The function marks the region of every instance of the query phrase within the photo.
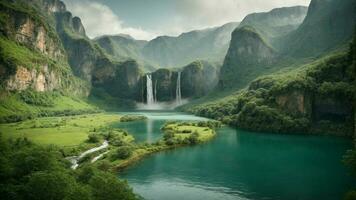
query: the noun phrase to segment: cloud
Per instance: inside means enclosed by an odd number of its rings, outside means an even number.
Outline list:
[[[87,33],[90,38],[108,34],[112,35],[121,33],[128,34],[137,39],[142,39],[149,40],[159,35],[169,35],[176,36],[183,32],[215,26],[219,26],[229,22],[236,22],[240,21],[247,15],[254,12],[265,12],[274,8],[299,5],[308,5],[311,0],[176,0],[172,1],[174,9],[169,11],[173,14],[161,17],[165,17],[164,22],[154,24],[150,24],[144,19],[142,19],[142,25],[151,25],[152,30],[144,29],[135,27],[125,26],[125,23],[113,12],[111,8],[104,4],[97,0],[64,0],[69,11],[81,18]],[[163,9],[158,1],[136,0],[142,2],[142,6],[145,6],[145,3],[155,3],[155,9],[149,11],[154,15],[161,16]]]
[[[86,30],[87,35],[91,38],[103,35],[113,35],[121,33],[124,34],[128,34],[136,39],[150,40],[158,35],[158,34],[144,30],[140,28],[128,27],[124,26],[123,23],[119,18],[109,7],[101,3],[88,0],[75,0],[77,1],[69,0],[64,0],[68,10],[74,15],[80,17],[84,26]]]
[[[247,15],[254,12],[263,12],[268,11],[274,8],[281,7],[300,5],[308,5],[310,2],[310,0],[207,0],[176,0],[177,8],[177,12],[180,18],[181,24],[187,28],[196,27],[204,27],[221,25],[222,24],[233,21],[240,21]],[[183,22],[188,22],[185,26]]]

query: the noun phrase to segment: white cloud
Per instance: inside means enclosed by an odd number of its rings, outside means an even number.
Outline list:
[[[149,40],[159,35],[178,35],[183,32],[215,26],[218,26],[230,22],[235,22],[240,21],[248,14],[255,12],[263,12],[268,11],[274,8],[299,5],[308,5],[311,0],[175,0],[175,4],[176,10],[166,20],[167,23],[159,24],[157,30],[147,30],[140,28],[125,26],[122,20],[106,5],[95,0],[64,0],[69,11],[81,18],[86,30],[88,36],[92,38],[102,35],[109,34],[111,35],[121,33],[128,34],[137,39],[142,39]],[[158,8],[151,13],[156,13],[159,15],[160,8]],[[145,23],[144,18],[142,22]]]
[[[177,11],[181,22],[188,22],[185,26],[186,28],[215,26],[223,24],[228,22],[235,21],[240,21],[247,15],[251,13],[258,12],[263,12],[268,11],[274,8],[292,6],[299,5],[303,5],[307,6],[310,2],[310,0],[177,0]]]
[[[158,35],[152,32],[146,31],[140,28],[127,27],[123,26],[123,22],[119,18],[118,16],[114,14],[112,10],[107,6],[101,3],[88,0],[75,0],[77,1],[69,0],[64,0],[68,10],[75,16],[80,17],[85,28],[87,35],[91,38],[103,35],[112,35],[121,33],[128,34],[136,39],[140,39],[147,40],[152,39]]]

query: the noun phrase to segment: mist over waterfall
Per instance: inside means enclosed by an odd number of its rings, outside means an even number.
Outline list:
[[[188,102],[188,100],[186,99],[182,99],[181,90],[181,72],[177,72],[176,89],[176,98],[171,100],[172,101],[163,101],[159,102],[157,98],[159,94],[158,87],[160,80],[158,79],[153,80],[152,75],[153,74],[146,74],[146,95],[147,99],[146,103],[144,102],[140,103],[136,103],[136,108],[139,110],[172,110],[179,106],[180,106]],[[173,87],[172,90],[174,90]]]
[[[154,104],[155,103],[154,98],[153,91],[152,76],[151,74],[147,74],[146,76],[147,82],[146,81],[147,93],[147,105],[150,106]]]
[[[178,74],[176,88],[176,101],[177,105],[181,105],[182,104],[181,93],[181,73],[179,70]]]

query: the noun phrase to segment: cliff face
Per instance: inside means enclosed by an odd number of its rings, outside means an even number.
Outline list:
[[[291,56],[298,57],[317,56],[337,48],[352,38],[354,28],[356,19],[356,2],[353,0],[312,0],[306,17],[302,24],[298,28],[298,29],[292,32],[282,39],[283,47],[281,51],[286,52]]]
[[[102,59],[97,61],[97,65],[103,67],[97,68],[93,71],[93,77],[92,81],[93,87],[101,88],[105,90],[109,94],[115,97],[123,98],[128,99],[134,99],[139,86],[139,81],[142,73],[140,67],[136,61],[131,60],[120,63],[116,63],[114,64],[110,61],[106,59]]]
[[[28,89],[32,89],[39,92],[58,90],[69,91],[73,94],[84,95],[88,95],[88,85],[82,81],[78,80],[73,76],[67,63],[67,59],[65,51],[58,36],[51,23],[51,18],[46,14],[53,10],[60,10],[64,9],[64,4],[59,1],[46,1],[41,8],[45,10],[43,15],[37,14],[39,8],[30,6],[21,2],[3,1],[0,5],[1,14],[3,18],[0,20],[1,26],[0,30],[1,54],[0,64],[1,82],[3,89],[10,91],[19,91]],[[74,82],[79,86],[76,88],[69,86]]]
[[[171,101],[175,99],[176,97],[176,88],[177,76],[177,72],[174,72],[168,69],[158,69],[158,70],[152,73],[152,81],[154,89],[156,92],[156,100],[159,101]]]
[[[0,9],[5,18],[6,22],[3,21],[1,30],[3,34],[15,41],[28,47],[36,50],[52,59],[61,60],[65,59],[65,54],[59,39],[57,35],[53,31],[52,27],[40,16],[33,16],[25,11],[19,10],[12,8],[6,3],[2,3],[4,4],[0,4]]]
[[[206,95],[214,89],[217,84],[218,80],[219,68],[205,61],[196,61],[180,69],[181,73],[181,92],[182,98],[194,98],[201,97]],[[151,73],[152,77],[153,90],[157,92],[154,93],[157,101],[172,101],[176,99],[177,81],[178,76],[178,72],[170,69],[165,69],[163,68]],[[139,88],[140,92],[137,92],[137,101],[146,101],[146,75],[141,77],[140,82],[141,88]]]
[[[48,70],[48,66],[41,66],[41,71],[38,72],[36,69],[29,70],[23,67],[18,67],[18,68],[15,75],[11,76],[8,80],[6,85],[6,89],[10,91],[18,91],[25,90],[29,88],[31,88],[39,92],[50,91],[61,88],[61,79],[54,71],[50,71]]]
[[[277,56],[277,53],[269,46],[261,35],[257,33],[255,29],[251,27],[243,27],[235,30],[232,34],[232,38],[228,52],[221,70],[220,79],[220,87],[225,88],[229,88],[239,86],[243,86],[253,79],[255,74],[259,71],[263,71],[265,67],[274,63]],[[247,77],[251,77],[250,79]]]
[[[183,68],[181,76],[181,89],[182,97],[187,98],[196,97],[200,97],[206,95],[215,88],[218,82],[218,78],[219,70],[217,67],[211,65],[210,63],[202,61],[196,61]]]
[[[223,121],[228,124],[255,131],[290,133],[307,133],[332,134],[346,136],[351,136],[354,134],[355,100],[355,64],[354,58],[351,53],[340,53],[327,56],[307,65],[300,66],[299,68],[286,73],[264,76],[252,81],[249,87],[235,94],[216,101],[189,108],[188,111],[207,117],[211,117]],[[351,49],[354,49],[355,42]]]

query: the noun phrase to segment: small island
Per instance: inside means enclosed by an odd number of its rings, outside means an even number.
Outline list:
[[[146,116],[140,115],[125,115],[121,117],[120,118],[120,122],[126,122],[137,121],[146,120],[147,118]]]
[[[101,137],[109,142],[110,146],[108,152],[99,158],[102,158],[94,164],[100,167],[103,163],[114,171],[119,171],[140,160],[146,156],[156,152],[172,149],[185,146],[201,144],[212,140],[216,134],[215,129],[221,127],[221,123],[217,121],[202,121],[200,122],[168,122],[161,128],[164,132],[161,139],[153,143],[145,143],[139,144],[130,139],[126,139],[131,135],[120,134],[120,130],[112,131],[109,135],[105,132],[100,133]],[[95,154],[91,158],[98,155]]]

